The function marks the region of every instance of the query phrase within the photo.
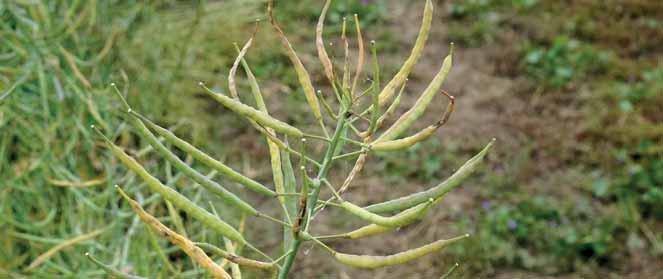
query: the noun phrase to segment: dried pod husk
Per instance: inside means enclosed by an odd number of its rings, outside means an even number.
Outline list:
[[[196,246],[192,241],[170,229],[153,216],[146,212],[137,202],[132,199],[117,186],[118,191],[122,196],[130,205],[137,214],[141,220],[160,235],[164,237],[184,251],[190,258],[208,271],[214,278],[233,279],[224,269],[219,266],[205,254],[203,250]]]
[[[251,259],[245,258],[234,253],[229,252],[208,243],[195,243],[195,245],[209,252],[219,256],[231,262],[244,266],[258,269],[269,270],[276,268],[276,265],[273,263],[264,262]]]
[[[395,139],[411,126],[425,111],[431,102],[435,94],[440,91],[440,88],[446,79],[452,65],[453,49],[454,49],[452,44],[449,55],[445,58],[439,71],[428,86],[420,96],[412,108],[398,118],[399,119],[379,137],[375,142],[389,141]]]
[[[357,50],[357,62],[355,68],[355,73],[353,79],[351,90],[352,97],[355,98],[356,87],[363,68],[364,58],[364,48],[363,37],[361,31],[359,19],[357,14],[354,14],[355,28],[358,49]]]
[[[323,31],[325,18],[328,10],[332,0],[326,0],[320,15],[318,21],[316,28],[316,46],[318,54],[319,59],[323,67],[325,75],[330,82],[333,83],[335,78],[334,76],[334,72],[332,63],[327,53],[324,45],[323,36]]]
[[[381,213],[392,212],[406,209],[421,203],[425,202],[430,199],[437,199],[444,196],[447,193],[460,185],[468,176],[474,172],[483,160],[483,159],[494,143],[495,139],[493,139],[487,146],[458,169],[454,174],[438,185],[425,191],[420,192],[392,200],[364,207],[364,209],[374,213]]]
[[[361,268],[372,269],[386,266],[390,266],[407,263],[408,262],[429,254],[440,250],[452,244],[469,237],[469,234],[445,240],[439,240],[429,244],[416,248],[395,254],[386,256],[355,255],[335,252],[334,256],[337,260],[347,265]]]

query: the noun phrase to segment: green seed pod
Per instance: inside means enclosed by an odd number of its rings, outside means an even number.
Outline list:
[[[286,123],[272,117],[267,114],[224,95],[212,91],[201,83],[200,84],[212,98],[234,112],[258,123],[262,125],[273,129],[278,132],[280,132],[293,137],[300,138],[304,135],[302,131]]]
[[[429,244],[413,249],[398,253],[393,255],[385,256],[356,255],[341,253],[335,253],[334,257],[341,262],[348,265],[361,268],[372,269],[387,266],[391,266],[406,263],[410,261],[429,254],[440,250],[452,244],[469,237],[469,233],[465,235],[445,240],[439,240]]]
[[[419,59],[423,52],[424,46],[428,38],[433,16],[433,5],[431,0],[427,0],[425,6],[422,22],[417,39],[410,55],[398,72],[389,82],[380,93],[379,102],[380,106],[384,106],[391,98],[397,89],[406,79],[412,69]]]
[[[417,100],[413,107],[405,113],[386,131],[375,141],[376,143],[395,139],[414,123],[424,112],[430,104],[435,93],[439,91],[441,86],[445,80],[451,68],[454,50],[453,43],[451,46],[449,55],[445,59],[439,71],[432,81]]]
[[[294,193],[297,191],[296,186],[296,178],[289,152],[283,151],[281,156],[282,160],[284,179],[284,191],[287,193]],[[298,201],[296,196],[285,196],[285,206],[287,214],[289,217],[288,223],[292,224],[297,217],[297,205]],[[284,244],[283,242],[284,251],[288,251],[287,250],[293,240],[293,236],[292,232],[288,230],[284,230]]]
[[[431,198],[438,199],[461,184],[470,174],[474,172],[482,161],[488,151],[496,141],[494,138],[485,148],[469,160],[462,166],[450,177],[443,182],[428,190],[412,194],[408,196],[368,206],[364,208],[373,213],[382,213],[403,210],[424,202]]]
[[[146,279],[143,277],[128,274],[121,271],[109,265],[103,263],[97,259],[91,256],[90,253],[85,253],[85,256],[102,269],[109,275],[113,278],[122,279]]]
[[[349,202],[345,201],[340,204],[340,207],[358,217],[374,224],[390,227],[400,227],[409,224],[415,220],[431,207],[434,201],[432,199],[427,203],[421,203],[411,208],[413,210],[408,210],[396,215],[388,217],[381,216]]]
[[[143,179],[151,190],[158,193],[164,198],[180,209],[186,212],[194,218],[215,231],[231,239],[243,244],[247,243],[241,234],[231,226],[204,209],[198,206],[187,198],[173,189],[162,184],[158,179],[154,177],[129,155],[125,153],[122,149],[115,145],[97,130],[102,137],[113,154],[124,164]]]
[[[276,21],[273,15],[273,6],[274,8],[273,0],[268,1],[268,12],[271,24],[276,31],[286,50],[286,54],[293,65],[297,74],[300,84],[304,91],[307,102],[317,120],[322,122],[322,117],[319,102],[310,78],[309,74],[282,30]]]
[[[251,190],[266,196],[272,197],[277,196],[275,192],[256,181],[239,173],[221,162],[213,158],[209,155],[198,149],[194,146],[176,136],[174,133],[154,123],[145,117],[141,117],[142,122],[149,128],[165,139],[168,142],[190,155],[195,159],[215,170],[225,177],[246,187]],[[138,115],[137,113],[133,112],[131,113]]]
[[[371,146],[371,150],[376,151],[391,151],[403,149],[408,148],[417,143],[423,141],[427,139],[434,134],[436,130],[447,122],[451,113],[453,112],[455,101],[454,97],[443,91],[441,92],[448,97],[450,101],[441,119],[432,125],[430,125],[414,135],[404,138],[396,140],[384,141],[375,143]]]
[[[344,233],[344,237],[352,239],[357,239],[376,235],[390,231],[394,230],[396,227],[385,226],[374,224],[370,224],[345,234]],[[408,225],[412,223],[423,216],[426,212],[441,200],[440,198],[431,202],[433,203],[424,210],[419,210],[417,206],[404,210],[393,217],[402,218],[404,219],[400,227]]]
[[[135,201],[129,197],[126,193],[116,186],[118,191],[121,195],[130,205],[137,214],[141,220],[160,235],[164,237],[184,251],[190,258],[208,271],[214,278],[227,279],[232,279],[229,274],[206,255],[203,250],[196,246],[194,244],[191,240],[175,232],[163,224],[156,218],[148,213]]]
[[[387,109],[384,114],[382,114],[378,120],[377,124],[377,128],[379,129],[387,118],[389,118],[399,106],[402,94],[403,93],[408,81],[408,79],[406,79],[403,83],[396,97]]]
[[[369,128],[367,132],[367,136],[371,136],[375,131],[377,127],[377,122],[379,118],[380,109],[379,100],[380,94],[379,90],[380,86],[380,75],[378,59],[377,54],[377,48],[374,40],[370,42],[371,48],[373,71],[373,78],[374,82],[373,89],[370,124]]]
[[[139,115],[130,110],[128,119],[132,126],[134,126],[140,135],[148,141],[151,146],[177,169],[212,193],[216,194],[225,201],[237,207],[243,211],[253,215],[259,215],[256,209],[220,185],[189,166],[164,146],[152,132],[148,129],[137,115]]]

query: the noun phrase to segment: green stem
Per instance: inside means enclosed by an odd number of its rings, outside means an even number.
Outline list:
[[[337,122],[336,129],[331,139],[331,141],[327,149],[316,179],[313,181],[318,181],[317,187],[313,187],[312,192],[307,201],[305,214],[302,227],[304,228],[304,232],[308,231],[309,219],[307,218],[312,212],[318,202],[318,197],[321,189],[319,181],[326,176],[333,160],[334,151],[340,143],[343,129],[347,121],[345,114],[346,114],[348,108],[342,104],[339,114],[339,118]],[[286,279],[293,265],[299,249],[301,245],[302,239],[300,235],[296,235],[294,240],[291,244],[289,251],[289,254],[286,258],[283,267],[279,272],[277,279]]]

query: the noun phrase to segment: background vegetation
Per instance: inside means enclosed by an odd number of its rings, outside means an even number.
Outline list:
[[[566,277],[653,278],[663,276],[663,43],[663,4],[655,0],[602,1],[598,0],[545,1],[455,0],[437,1],[434,26],[424,57],[411,76],[401,109],[407,109],[446,54],[449,41],[456,42],[458,55],[445,89],[457,97],[456,113],[436,137],[409,151],[372,158],[351,194],[353,200],[363,204],[420,190],[449,174],[493,136],[499,141],[483,172],[449,195],[443,206],[421,223],[394,234],[366,241],[367,253],[379,254],[405,247],[422,235],[449,235],[468,230],[475,236],[457,247],[409,266],[363,271],[327,262],[319,249],[304,247],[313,256],[295,267],[296,278],[438,277],[457,260],[462,265],[454,275],[460,278]],[[137,109],[261,182],[269,183],[268,154],[258,135],[233,116],[209,102],[195,84],[201,80],[222,90],[235,53],[232,43],[246,41],[254,18],[265,18],[264,1],[163,1],[1,1],[0,11],[0,277],[103,277],[102,272],[82,254],[88,252],[120,269],[147,277],[199,277],[201,273],[181,252],[152,237],[110,186],[116,184],[129,185],[138,196],[144,186],[98,146],[88,124],[112,127],[121,143],[162,179],[204,206],[210,202],[221,211],[224,205],[156,159],[148,145],[132,135],[116,113],[119,104],[108,89],[110,81],[121,86]],[[341,17],[359,13],[367,40],[378,40],[385,77],[391,75],[407,55],[418,29],[423,2],[334,0],[325,32],[332,42],[339,36]],[[304,100],[295,77],[268,26],[262,26],[248,58],[257,77],[262,81],[270,111],[287,121],[306,122],[305,116],[289,114]],[[280,2],[276,14],[317,81],[324,80],[315,58],[314,26],[322,4],[316,0]],[[143,196],[145,207],[171,225],[202,241],[212,237],[196,223],[169,212],[156,196]],[[62,242],[99,229],[104,230],[94,238],[66,248],[34,268],[28,268],[38,256]],[[328,211],[318,231],[332,233],[354,227],[340,212]],[[252,234],[261,236],[260,247],[277,247],[277,226],[249,222]],[[340,241],[333,246],[350,251],[358,249]]]

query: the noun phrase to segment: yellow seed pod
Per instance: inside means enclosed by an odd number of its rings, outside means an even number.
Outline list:
[[[419,204],[401,214],[393,215],[395,216],[386,217],[373,213],[363,208],[346,201],[342,202],[339,206],[354,215],[373,224],[390,227],[401,227],[414,221],[432,206],[433,202],[432,199],[428,202]]]
[[[318,21],[316,28],[316,46],[318,54],[319,59],[323,67],[325,75],[329,81],[333,83],[334,79],[334,72],[332,63],[326,51],[322,35],[323,33],[324,23],[327,12],[331,3],[331,0],[326,0],[320,15]]]
[[[434,134],[436,130],[447,122],[450,116],[454,109],[455,99],[444,91],[441,92],[447,96],[450,100],[446,109],[440,120],[433,124],[427,127],[415,134],[411,136],[402,139],[378,142],[371,146],[371,150],[376,151],[392,151],[397,150],[404,149],[408,148],[417,143],[423,141],[427,139]]]
[[[286,123],[272,117],[267,114],[227,96],[212,91],[201,83],[200,84],[211,97],[227,108],[238,114],[256,122],[262,125],[273,129],[276,131],[298,138],[303,137],[303,132],[296,128]]]
[[[439,240],[429,244],[413,249],[387,256],[355,255],[335,252],[334,257],[339,261],[348,265],[361,268],[372,269],[387,266],[391,266],[406,263],[410,261],[421,257],[440,250],[452,244],[469,237],[469,233],[461,236],[444,240]]]
[[[422,22],[415,44],[410,55],[398,72],[389,82],[380,93],[379,100],[379,106],[384,106],[391,98],[399,86],[404,82],[423,52],[424,46],[428,38],[432,21],[433,13],[433,5],[431,0],[427,0],[425,6]]]
[[[370,224],[360,228],[344,234],[344,237],[352,239],[358,239],[362,238],[376,235],[390,231],[394,230],[396,227],[385,226],[374,224]],[[431,199],[433,203],[424,210],[418,210],[417,206],[407,209],[394,216],[405,219],[401,226],[405,226],[410,224],[420,218],[431,208],[438,203],[443,198],[439,198],[435,200]],[[408,217],[402,217],[404,216],[410,216]]]
[[[190,240],[183,236],[176,233],[163,224],[157,219],[145,211],[137,202],[132,199],[123,191],[117,186],[118,191],[122,196],[130,205],[137,214],[141,220],[154,230],[174,244],[181,248],[189,257],[204,268],[215,278],[232,279],[229,274],[206,255],[203,250],[198,247]]]
[[[236,241],[243,244],[248,244],[241,234],[231,226],[225,222],[204,209],[200,207],[178,192],[164,185],[156,178],[151,175],[134,159],[123,151],[122,149],[115,145],[97,130],[102,137],[113,154],[126,166],[141,177],[152,191],[159,193],[164,199],[169,201],[178,208],[184,211],[194,218],[215,231]]]
[[[440,69],[429,85],[417,100],[413,107],[405,113],[374,142],[386,141],[395,139],[414,123],[425,111],[431,102],[435,94],[439,91],[451,68],[454,49],[453,45],[451,45],[450,52],[444,60]]]
[[[268,12],[271,23],[281,40],[286,50],[286,54],[293,65],[298,77],[299,82],[303,89],[307,102],[315,117],[318,121],[322,121],[322,117],[318,98],[317,97],[308,72],[301,61],[279,25],[276,21],[273,15],[273,6],[274,8],[273,0],[268,1]]]

